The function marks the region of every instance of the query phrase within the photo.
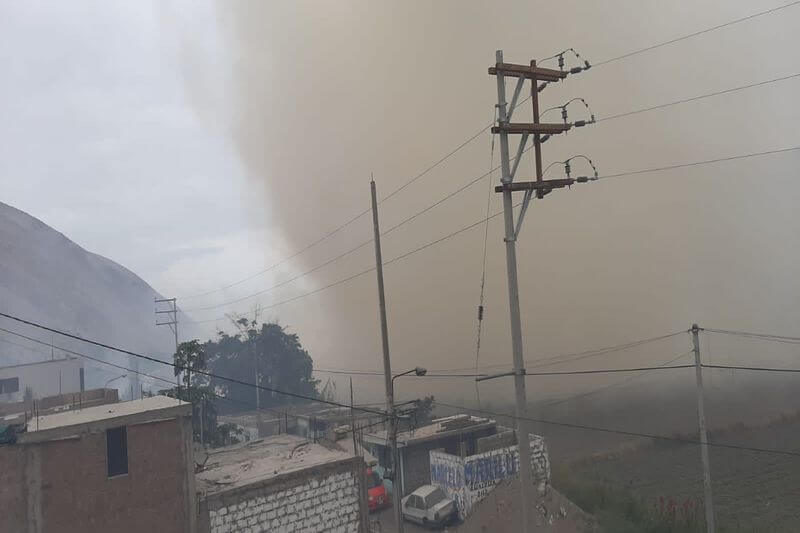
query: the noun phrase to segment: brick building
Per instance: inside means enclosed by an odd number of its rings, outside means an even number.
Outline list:
[[[198,532],[203,533],[225,533],[243,531],[286,531],[354,533],[366,533],[368,527],[365,480],[365,465],[363,459],[335,447],[311,442],[295,435],[280,435],[211,451],[206,458],[198,458],[203,467],[196,475],[199,503]]]
[[[17,434],[15,443],[0,446],[0,507],[3,511],[0,533],[83,533],[89,531],[113,531],[118,533],[165,532],[193,532],[196,517],[190,406],[171,398],[157,396],[151,398],[50,414],[30,419]]]

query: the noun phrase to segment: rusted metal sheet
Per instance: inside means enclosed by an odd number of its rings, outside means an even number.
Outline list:
[[[489,75],[496,75],[498,71],[502,71],[504,76],[515,77],[535,78],[541,81],[558,81],[565,78],[568,72],[552,69],[507,63],[502,63],[488,68]]]
[[[533,134],[559,134],[569,130],[572,126],[571,124],[553,123],[511,123],[507,124],[502,124],[492,127],[492,133],[524,134],[522,133]]]
[[[557,179],[526,182],[514,182],[510,184],[497,186],[495,188],[495,192],[503,192],[507,186],[512,192],[531,190],[531,189],[536,190],[548,191],[557,188],[561,188],[572,185],[576,182],[573,178],[563,178],[561,179]]]

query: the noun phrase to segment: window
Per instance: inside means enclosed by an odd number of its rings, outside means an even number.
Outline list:
[[[19,377],[12,377],[14,378],[0,379],[0,394],[14,393],[19,391]]]
[[[426,504],[425,508],[430,508],[446,498],[444,494],[439,488],[437,488],[429,494],[425,499]]]
[[[108,477],[112,477],[127,474],[128,472],[127,434],[126,427],[120,427],[106,430],[107,444],[107,463]]]

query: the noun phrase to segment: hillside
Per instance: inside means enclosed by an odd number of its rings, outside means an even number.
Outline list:
[[[173,350],[174,340],[167,328],[154,326],[154,306],[155,290],[130,270],[106,258],[83,249],[64,235],[28,214],[0,202],[0,311],[117,346],[167,359]],[[50,348],[0,331],[0,365],[40,360],[50,356]],[[53,344],[132,368],[138,363],[118,354],[55,336]],[[108,378],[120,375],[125,371],[86,360],[87,387],[102,385]],[[50,343],[51,339],[48,333],[2,318],[0,327],[22,333]],[[152,363],[140,367],[167,377],[172,373],[168,369]],[[132,387],[138,390],[138,384],[132,374],[128,384],[117,382],[124,395]]]

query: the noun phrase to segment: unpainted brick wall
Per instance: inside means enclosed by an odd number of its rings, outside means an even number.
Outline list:
[[[27,503],[25,495],[25,450],[22,446],[8,445],[0,447],[0,533],[22,532],[26,530],[27,512]]]
[[[190,432],[189,417],[128,426],[128,474],[108,479],[107,473],[105,432],[83,434],[75,438],[35,444],[17,444],[0,447],[0,482],[7,487],[0,488],[0,533],[23,533],[27,531],[40,531],[44,533],[84,533],[88,531],[112,531],[119,533],[163,532],[168,533],[187,533],[189,528],[186,475],[188,465],[181,452],[184,437]]]
[[[317,477],[299,475],[280,487],[265,486],[257,491],[250,491],[234,501],[224,498],[223,506],[209,509],[210,532],[215,533],[245,532],[249,533],[270,532],[282,533],[299,532],[311,532],[358,533],[361,527],[360,480],[353,470],[343,471],[331,471]]]

